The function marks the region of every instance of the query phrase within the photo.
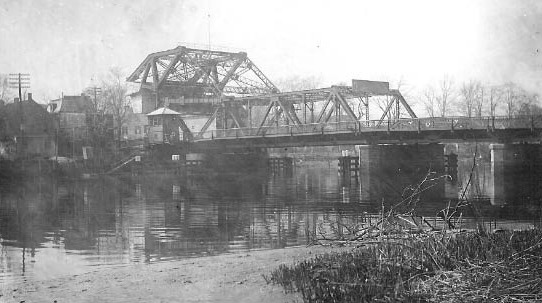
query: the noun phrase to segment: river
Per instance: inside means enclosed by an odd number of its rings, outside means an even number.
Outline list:
[[[359,180],[342,181],[337,172],[337,160],[312,160],[301,157],[296,159],[294,171],[273,171],[265,167],[242,173],[233,169],[226,173],[206,169],[182,175],[156,172],[131,175],[106,176],[88,180],[57,179],[37,176],[15,184],[1,184],[0,189],[0,283],[6,285],[18,281],[51,279],[67,275],[75,275],[105,267],[173,260],[253,250],[280,248],[307,244],[317,235],[337,236],[348,232],[348,226],[377,219],[384,204],[385,209],[401,200],[406,183],[417,184],[421,176],[403,175],[400,182],[395,181],[399,172],[383,173],[373,180],[379,185],[377,192],[368,193]],[[488,160],[481,155],[474,169],[470,158],[466,156],[459,159],[459,172],[454,181],[442,179],[417,202],[415,213],[438,225],[438,212],[463,194],[476,203],[480,215],[476,221],[471,210],[466,209],[461,216],[461,228],[474,228],[481,220],[489,229],[506,228],[530,228],[540,225],[539,179],[534,180],[533,190],[517,201],[508,200],[505,205],[495,203],[490,194],[490,166]],[[520,179],[531,180],[528,175]]]

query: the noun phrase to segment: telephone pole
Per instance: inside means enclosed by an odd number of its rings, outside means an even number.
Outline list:
[[[24,111],[22,103],[23,99],[22,92],[22,88],[26,89],[30,88],[30,74],[16,73],[18,74],[9,74],[8,80],[8,84],[10,88],[18,88],[19,102],[19,119],[20,123],[19,132],[20,150],[19,145],[17,141],[17,150],[18,154],[22,154],[26,156],[24,148],[24,139],[25,133],[24,135],[25,130],[24,119]]]
[[[97,95],[101,95],[102,90],[101,87],[93,86],[92,86],[85,89],[85,93],[89,95],[93,95],[94,99],[94,109],[97,113],[98,111]]]

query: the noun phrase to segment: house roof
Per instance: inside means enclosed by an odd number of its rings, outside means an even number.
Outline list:
[[[92,105],[90,97],[86,96],[64,96],[63,98],[50,101],[50,104],[57,104],[52,110],[52,112],[59,113],[59,112],[72,113],[82,113],[92,111]]]
[[[152,112],[147,114],[147,116],[151,116],[166,115],[181,115],[180,113],[170,109],[166,107],[161,107]]]
[[[46,133],[53,133],[54,127],[54,121],[47,111],[41,106],[43,105],[37,103],[33,100],[26,100],[20,103],[18,102],[10,103],[0,107],[0,136],[16,136],[20,135],[20,130],[21,122],[24,122],[25,135],[36,135]]]

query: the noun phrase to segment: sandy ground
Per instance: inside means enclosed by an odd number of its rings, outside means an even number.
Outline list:
[[[189,259],[177,261],[148,264],[142,264],[103,269],[85,274],[44,281],[22,283],[0,288],[0,302],[169,302],[256,302],[260,303],[283,302],[302,302],[300,294],[286,294],[280,286],[266,283],[262,276],[269,273],[281,264],[290,264],[333,250],[325,247],[298,247],[277,250],[257,251]]]

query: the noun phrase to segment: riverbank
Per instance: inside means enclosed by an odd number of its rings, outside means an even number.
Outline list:
[[[542,267],[540,263],[542,256],[542,231],[537,229],[518,231],[501,231],[497,233],[488,233],[482,230],[466,232],[432,232],[417,234],[406,233],[381,235],[374,239],[357,239],[350,243],[360,249],[324,255],[291,265],[282,265],[270,275],[267,279],[283,286],[286,290],[301,293],[306,302],[542,302]]]
[[[296,293],[286,294],[281,286],[267,283],[263,277],[282,265],[291,264],[333,251],[344,251],[345,248],[314,247],[298,247],[273,250],[251,251],[243,253],[230,254],[158,263],[129,265],[103,269],[76,276],[69,276],[58,279],[3,285],[0,291],[0,302],[146,302],[257,302],[261,303],[290,302],[302,302],[301,295]]]

